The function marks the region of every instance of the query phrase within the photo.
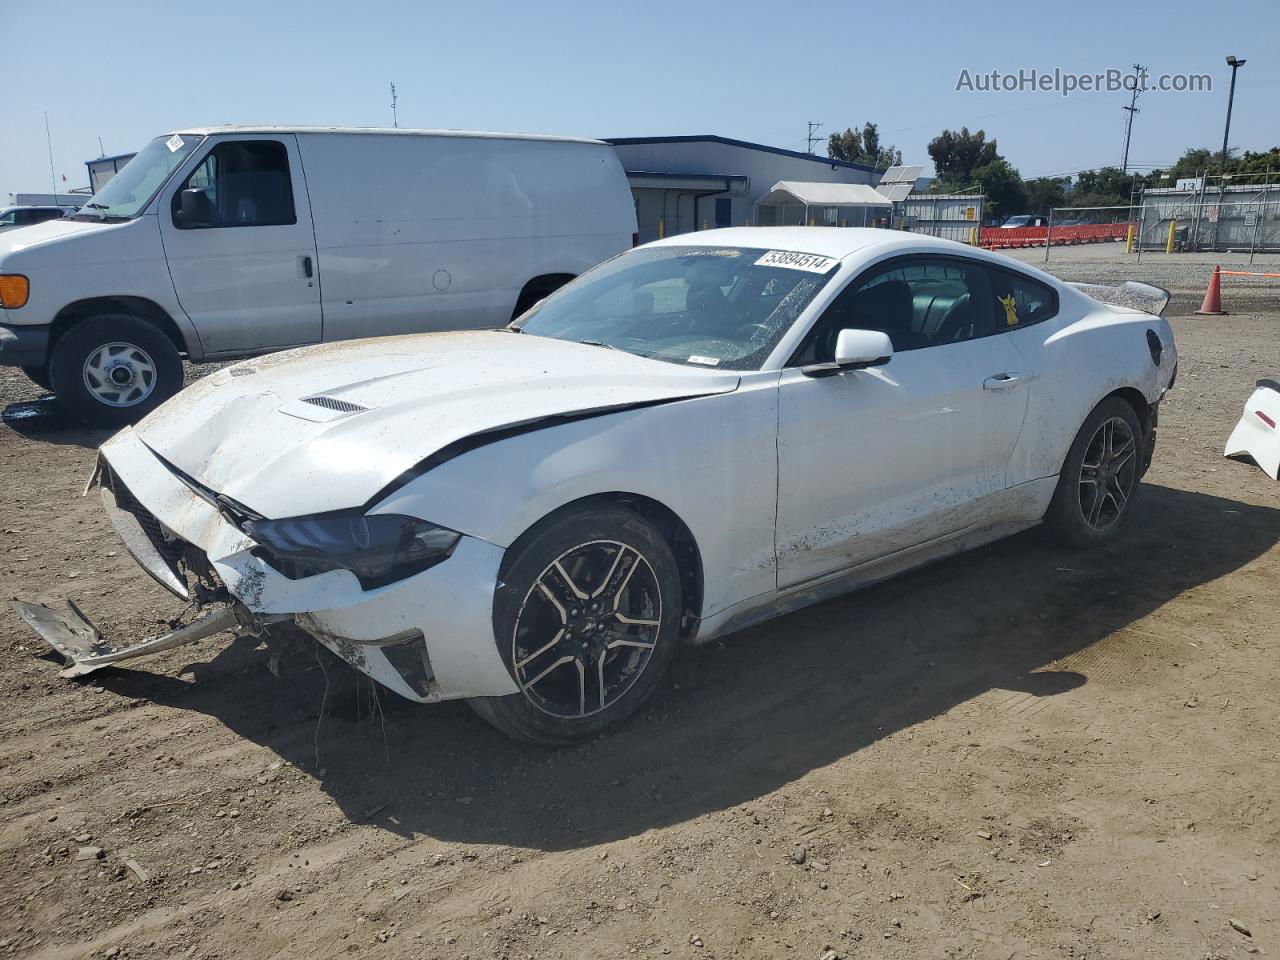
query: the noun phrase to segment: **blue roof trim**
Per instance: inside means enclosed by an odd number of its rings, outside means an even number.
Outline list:
[[[715,135],[685,135],[680,136],[618,138],[603,138],[605,142],[615,145],[634,145],[676,143],[708,142],[748,149],[845,168],[869,172],[878,172],[877,168],[862,164],[828,158],[772,146]]]
[[[750,179],[745,175],[694,173],[685,173],[666,171],[655,171],[625,170],[624,173],[628,176],[638,176],[675,179],[725,180],[745,180]]]

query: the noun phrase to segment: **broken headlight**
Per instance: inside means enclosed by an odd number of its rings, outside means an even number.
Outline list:
[[[365,589],[381,586],[420,572],[448,558],[461,536],[458,532],[411,517],[392,514],[365,515],[357,509],[276,520],[251,520],[244,522],[242,530],[260,545],[253,552],[289,578],[297,579],[336,569],[351,570]]]

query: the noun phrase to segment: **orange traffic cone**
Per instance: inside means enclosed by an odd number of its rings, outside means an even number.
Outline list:
[[[1200,309],[1194,312],[1199,315],[1224,315],[1228,312],[1222,309],[1221,294],[1220,265],[1216,264]]]

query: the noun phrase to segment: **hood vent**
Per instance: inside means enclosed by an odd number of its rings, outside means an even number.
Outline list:
[[[349,413],[354,413],[366,410],[368,408],[358,404],[335,398],[323,396],[302,397],[302,401],[334,412]]]
[[[315,395],[288,401],[278,409],[282,413],[303,420],[320,423],[339,420],[370,409],[369,407],[339,398],[322,395]]]

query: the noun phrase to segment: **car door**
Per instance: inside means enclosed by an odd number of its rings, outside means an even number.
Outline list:
[[[982,524],[987,506],[1005,490],[1007,466],[1028,407],[1024,363],[1016,348],[999,333],[985,266],[965,258],[909,256],[874,266],[849,283],[820,317],[779,382],[779,489],[776,534],[779,588],[786,589]],[[838,331],[847,328],[884,330],[896,349],[887,365],[828,376],[806,376],[801,367],[830,360]]]
[[[312,218],[294,136],[282,135],[212,141],[186,178],[179,179],[162,200],[159,216],[166,257],[179,304],[195,325],[207,355],[243,353],[320,341],[322,323],[320,290]],[[183,191],[198,191],[195,216],[183,215]]]

